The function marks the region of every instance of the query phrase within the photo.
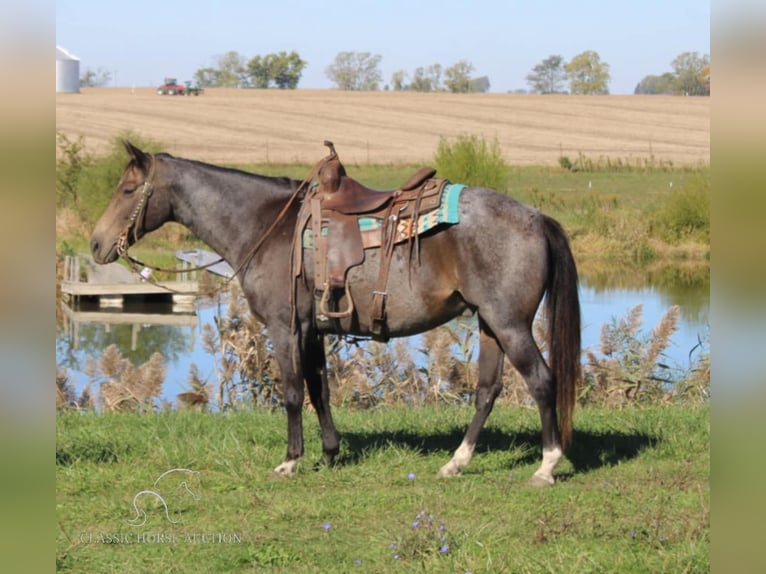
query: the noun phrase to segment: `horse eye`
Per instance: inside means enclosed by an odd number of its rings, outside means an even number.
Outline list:
[[[127,195],[134,193],[135,189],[136,188],[125,188],[123,191],[124,194]]]

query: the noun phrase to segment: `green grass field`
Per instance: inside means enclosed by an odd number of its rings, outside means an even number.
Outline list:
[[[482,436],[472,463],[459,479],[436,479],[436,472],[458,444],[474,410],[469,407],[388,407],[361,413],[336,408],[336,422],[344,438],[341,460],[336,467],[311,468],[320,457],[318,426],[312,412],[304,415],[307,454],[296,479],[272,480],[269,472],[284,458],[286,416],[265,410],[211,414],[184,411],[143,415],[60,413],[57,419],[57,568],[64,572],[531,572],[709,572],[710,536],[710,407],[587,408],[575,412],[575,443],[558,469],[558,485],[541,491],[525,485],[541,459],[537,410],[497,406]],[[128,521],[139,517],[133,502],[146,512],[146,523],[136,527]],[[156,496],[140,492],[148,490],[161,495],[168,506],[168,516]],[[195,472],[172,472],[154,483],[164,472],[181,467]]]

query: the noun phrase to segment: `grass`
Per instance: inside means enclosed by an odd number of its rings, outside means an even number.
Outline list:
[[[57,419],[57,564],[59,571],[276,572],[700,572],[709,570],[709,407],[588,408],[577,411],[575,444],[558,470],[558,485],[541,491],[525,486],[540,460],[539,424],[536,410],[497,406],[480,440],[474,460],[459,479],[439,480],[434,475],[458,444],[473,411],[472,407],[386,408],[364,413],[336,408],[336,420],[344,441],[339,465],[312,470],[321,453],[314,414],[305,412],[306,458],[295,480],[271,480],[269,471],[284,457],[286,420],[282,413],[263,410],[210,414],[182,411],[142,415],[60,413]],[[175,524],[168,522],[157,504],[141,498],[148,522],[139,529],[126,522],[136,515],[131,503],[138,492],[150,488],[160,474],[175,467],[199,471],[199,481],[187,484],[197,500],[175,480],[160,485]]]
[[[440,175],[465,183],[487,185],[535,207],[560,221],[570,236],[579,267],[587,274],[618,266],[622,275],[656,264],[707,268],[710,255],[710,173],[707,165],[674,167],[672,163],[640,158],[600,158],[593,160],[581,154],[576,161],[577,166],[587,166],[587,170],[547,166],[508,166],[502,160],[496,139],[491,145],[477,136],[464,135],[451,143],[443,138],[430,162],[440,167]],[[149,141],[132,132],[124,132],[114,140],[110,154],[96,158],[85,149],[82,138],[74,140],[57,131],[59,156],[57,163],[57,252],[69,254],[87,252],[87,237],[106,205],[109,190],[119,178],[126,160],[120,139],[129,139],[151,151],[164,148],[162,144]],[[353,177],[374,188],[397,188],[421,165],[393,164],[358,164],[346,160],[347,171]],[[170,225],[146,238],[135,250],[159,253],[183,246],[199,246],[194,237],[180,226]],[[234,166],[265,175],[285,175],[301,180],[310,172],[310,165],[267,163]]]

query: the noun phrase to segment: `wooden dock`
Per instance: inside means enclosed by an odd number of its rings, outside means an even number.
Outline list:
[[[122,307],[125,297],[164,297],[180,307],[192,307],[199,290],[198,279],[188,280],[188,273],[184,273],[184,281],[161,281],[159,285],[144,280],[137,274],[117,263],[98,265],[91,260],[86,260],[84,267],[80,258],[69,256],[64,261],[64,276],[61,283],[61,293],[68,302],[76,302],[81,298],[97,298],[101,307]],[[182,271],[189,264],[185,263],[178,271]]]

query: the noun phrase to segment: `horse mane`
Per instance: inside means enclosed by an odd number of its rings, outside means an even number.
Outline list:
[[[296,186],[300,184],[300,181],[286,176],[269,176],[255,173],[238,168],[222,166],[192,159],[177,157],[165,152],[155,154],[155,157],[179,161],[201,167],[207,170],[219,173],[224,173],[241,175],[250,178],[254,178],[292,189]]]

